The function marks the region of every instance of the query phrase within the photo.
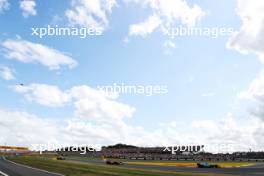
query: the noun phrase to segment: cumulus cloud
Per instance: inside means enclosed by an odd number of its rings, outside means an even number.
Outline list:
[[[135,108],[126,104],[119,102],[117,95],[110,95],[102,91],[90,87],[86,85],[76,86],[70,89],[64,91],[55,86],[40,84],[34,84],[27,86],[17,86],[13,87],[16,91],[25,95],[27,99],[32,100],[42,105],[56,107],[62,106],[68,102],[72,102],[75,109],[75,117],[68,119],[61,119],[60,123],[53,122],[22,112],[13,112],[5,111],[0,109],[0,131],[8,135],[9,129],[13,130],[12,142],[16,142],[17,138],[22,142],[28,143],[45,142],[44,138],[53,140],[50,142],[58,142],[64,144],[82,144],[102,146],[121,142],[124,143],[142,146],[156,146],[179,145],[206,145],[206,150],[213,152],[230,152],[239,150],[243,151],[247,151],[249,147],[255,150],[260,150],[262,146],[264,127],[264,122],[256,118],[250,118],[243,122],[230,114],[219,120],[194,120],[183,125],[176,122],[164,123],[151,130],[147,130],[142,127],[128,125],[125,120],[125,117],[132,117],[135,111]],[[41,124],[42,130],[36,130],[32,136],[28,129],[35,129],[38,123]],[[49,133],[42,135],[44,130],[49,130]],[[20,128],[16,127],[15,121],[19,123]],[[8,140],[0,136],[0,141]],[[38,134],[39,138],[34,137]]]
[[[137,4],[141,7],[146,8],[150,8],[152,12],[146,19],[141,22],[129,25],[129,35],[143,36],[144,37],[158,29],[162,31],[166,28],[170,27],[180,21],[183,25],[194,26],[205,14],[199,6],[195,4],[193,6],[189,6],[186,0],[155,0],[157,1],[149,0],[123,0],[124,2],[129,3],[133,3]],[[65,15],[68,19],[71,25],[77,25],[87,27],[99,27],[105,30],[109,23],[108,19],[112,12],[112,9],[117,6],[117,0],[89,0],[91,1],[83,0],[71,0],[71,7],[65,11]]]
[[[228,40],[227,46],[229,49],[233,49],[243,54],[255,54],[259,58],[262,63],[264,63],[264,10],[263,12],[264,6],[264,1],[252,0],[237,0],[237,7],[236,11],[242,22],[240,29],[234,33],[232,37]],[[262,71],[258,77],[254,79],[247,90],[243,92],[239,93],[238,97],[241,99],[251,100],[253,107],[249,107],[249,112],[260,119],[264,119],[264,86],[264,71]]]
[[[238,15],[242,21],[242,25],[239,30],[234,33],[234,34],[229,40],[227,44],[227,47],[231,49],[237,50],[239,52],[243,54],[248,54],[252,53],[257,55],[263,63],[264,61],[264,10],[263,12],[264,6],[264,1],[254,0],[237,0],[238,5],[236,10]]]
[[[163,125],[151,130],[147,130],[141,127],[133,127],[123,122],[117,125],[106,123],[97,123],[93,121],[89,121],[82,119],[70,118],[72,119],[62,119],[57,121],[37,116],[26,112],[5,110],[0,108],[0,133],[5,135],[0,135],[0,142],[12,145],[28,146],[30,147],[35,146],[32,144],[59,144],[77,145],[83,144],[100,147],[100,146],[118,143],[120,142],[130,144],[142,146],[156,146],[179,145],[186,145],[190,144],[201,145],[203,144],[207,146],[207,151],[216,152],[230,152],[239,150],[242,151],[247,151],[249,147],[254,150],[261,150],[263,145],[264,123],[256,120],[243,124],[231,117],[227,117],[217,121],[194,121],[181,126],[174,122],[170,123],[164,123]]]
[[[249,108],[250,113],[259,118],[263,120],[264,120],[264,71],[262,71],[257,78],[254,79],[247,90],[242,92],[238,94],[238,98],[252,101],[254,107]]]
[[[264,101],[264,72],[261,72],[261,73],[258,77],[254,79],[250,85],[248,90],[243,92],[239,93],[238,97],[242,99],[247,99],[259,101]]]
[[[4,144],[5,143],[16,145],[22,145],[20,146],[28,145],[33,143],[45,143],[46,139],[52,140],[59,136],[59,132],[56,128],[56,125],[54,121],[52,123],[50,120],[46,120],[31,114],[25,112],[17,111],[10,111],[2,109],[0,109],[0,133],[6,135],[1,135],[0,138],[0,142]]]
[[[11,80],[15,79],[14,72],[13,70],[6,66],[0,65],[0,76],[5,80]]]
[[[56,86],[52,85],[38,84],[32,84],[28,86],[20,86],[20,85],[12,87],[15,91],[24,95],[27,100],[32,101],[45,106],[52,107],[60,107],[64,106],[67,102],[73,102],[75,109],[75,115],[80,118],[88,120],[92,119],[98,122],[112,122],[116,123],[121,122],[124,117],[132,117],[133,113],[135,112],[135,108],[125,104],[117,101],[118,96],[108,94],[103,91],[95,89],[85,85],[81,86],[76,86],[70,89],[65,91],[61,90]]]
[[[186,0],[158,0],[154,1],[150,0],[141,0],[143,1],[135,0],[125,0],[130,3],[132,2],[151,9],[153,14],[152,14],[143,22],[138,23],[136,24],[132,24],[130,27],[130,35],[136,35],[147,36],[145,35],[150,34],[157,29],[164,30],[164,28],[168,28],[173,26],[174,25],[178,22],[182,23],[184,25],[190,26],[194,26],[205,14],[199,6],[195,4],[192,7],[188,5]]]
[[[20,3],[20,8],[22,11],[23,16],[26,18],[30,16],[35,16],[37,14],[36,7],[36,2],[33,0],[21,0]]]
[[[252,118],[242,122],[238,119],[235,118],[230,114],[226,117],[216,121],[214,120],[201,120],[192,122],[192,127],[196,130],[195,135],[200,137],[200,142],[210,147],[211,146],[216,147],[210,149],[213,150],[217,149],[217,151],[221,152],[221,150],[232,151],[230,152],[239,151],[246,151],[250,148],[254,150],[261,150],[262,143],[263,139],[263,135],[261,138],[261,141],[259,141],[260,137],[259,135],[255,135],[264,131],[263,125],[264,123],[256,119]]]
[[[8,0],[0,0],[0,13],[1,13],[9,9],[10,4],[9,4]]]
[[[47,128],[50,132],[51,138],[53,141],[60,141],[61,143],[76,144],[90,144],[102,146],[121,142],[131,144],[143,146],[156,146],[196,144],[211,146],[215,146],[217,148],[208,148],[208,150],[215,152],[223,150],[233,150],[233,148],[228,148],[230,144],[236,149],[245,150],[249,145],[259,150],[259,143],[256,139],[261,139],[260,135],[264,130],[262,123],[255,120],[244,125],[242,125],[231,116],[231,115],[219,121],[208,120],[206,121],[193,121],[184,125],[179,125],[175,122],[165,123],[152,130],[147,130],[142,127],[128,125],[125,121],[125,117],[132,117],[136,108],[118,101],[118,95],[108,94],[106,92],[92,88],[86,85],[78,86],[73,87],[67,90],[60,90],[57,86],[41,84],[32,84],[28,86],[14,86],[13,89],[17,92],[23,94],[27,99],[48,107],[62,107],[67,103],[72,102],[74,107],[75,117],[68,119],[62,119],[61,124],[65,124],[61,126],[56,123],[49,124],[50,122],[25,113],[17,112],[7,112],[0,109],[0,119],[15,115],[15,120],[21,121],[17,118],[21,117],[23,123],[20,123],[22,130],[31,128],[36,123],[44,123],[43,130]],[[0,125],[6,126],[11,125],[14,121],[7,122],[4,119]],[[39,142],[33,135],[28,140],[32,143]],[[19,130],[14,125],[11,129],[19,134]],[[27,136],[28,130],[25,130],[22,134]],[[1,112],[9,115],[1,116]],[[11,136],[16,139],[21,136]],[[225,149],[220,147],[226,144]],[[27,140],[24,136],[21,140]],[[8,130],[8,127],[2,129]],[[242,145],[246,142],[247,145]],[[211,135],[204,135],[205,133]],[[43,136],[39,134],[40,138]],[[46,135],[44,138],[48,138]]]
[[[76,110],[76,115],[79,117],[87,119],[95,119],[98,121],[108,122],[111,121],[116,121],[116,122],[120,121],[125,117],[132,117],[133,114],[135,110],[136,109],[132,107],[123,103],[121,103],[116,100],[118,96],[114,95],[107,95],[104,91],[100,91],[89,87],[87,86],[77,86],[72,88],[69,92],[71,93],[72,97],[76,99],[75,103],[74,103]]]
[[[93,27],[105,29],[108,25],[108,15],[110,15],[112,11],[112,8],[116,6],[116,1],[114,0],[88,0],[90,1],[84,0],[72,0],[71,3],[71,8],[65,11],[65,15],[68,19],[71,25],[78,25],[84,27]]]
[[[255,118],[247,119],[245,123],[237,119],[230,114],[219,120],[194,120],[187,123],[189,124],[179,125],[177,122],[165,123],[151,130],[147,130],[142,127],[128,125],[125,121],[125,117],[132,117],[135,111],[135,108],[126,104],[119,102],[117,95],[110,95],[102,91],[90,87],[86,85],[76,86],[64,91],[55,86],[40,84],[34,84],[27,86],[18,86],[12,87],[18,92],[24,94],[26,98],[46,106],[57,107],[63,106],[68,102],[72,102],[75,109],[75,117],[68,119],[62,119],[59,126],[55,121],[51,125],[49,121],[25,113],[17,112],[6,112],[0,109],[0,119],[15,115],[15,120],[20,122],[19,117],[20,115],[23,122],[19,124],[22,125],[21,129],[31,128],[36,123],[44,123],[43,130],[46,128],[52,133],[44,135],[51,135],[51,140],[69,144],[74,144],[107,145],[121,142],[141,146],[155,146],[178,145],[206,145],[206,150],[214,152],[230,152],[238,150],[246,151],[249,147],[255,150],[261,149],[263,138],[261,135],[264,131],[264,123]],[[0,124],[6,126],[5,130],[7,131],[7,126],[14,123],[11,119],[10,124],[4,120]],[[30,136],[30,142],[40,142],[32,136]],[[11,129],[18,133],[19,129],[12,129],[16,127],[14,125]],[[21,134],[27,136],[28,130]],[[1,116],[1,112],[8,114]],[[26,140],[26,138],[21,138],[21,140]],[[16,139],[20,136],[13,137]],[[43,135],[39,134],[40,138]],[[33,120],[28,119],[33,118]]]
[[[73,119],[68,120],[64,119],[57,121],[41,117],[22,111],[13,111],[2,109],[0,109],[0,133],[5,135],[0,135],[0,143],[6,143],[10,145],[27,146],[33,149],[37,149],[37,146],[42,145],[45,147],[49,145],[74,145],[83,144],[92,145],[100,144],[109,143],[113,142],[111,138],[115,136],[119,132],[114,131],[113,127],[102,125],[98,126],[84,121],[77,121]]]
[[[61,107],[65,105],[66,103],[70,101],[70,96],[66,93],[62,92],[57,86],[41,84],[32,84],[28,86],[24,86],[18,85],[13,87],[13,88],[16,92],[24,94],[27,100],[36,102],[42,105],[52,107]]]
[[[159,26],[161,22],[160,18],[158,16],[152,15],[154,16],[150,16],[147,20],[143,22],[138,24],[134,24],[129,27],[129,34],[132,35],[138,35],[145,36],[152,33],[158,26],[159,28]]]
[[[77,62],[71,57],[59,51],[44,45],[37,43],[33,43],[25,40],[19,39],[8,39],[4,41],[1,44],[4,49],[4,53],[7,58],[17,60],[21,62],[28,63],[38,63],[48,67],[51,70],[59,70],[62,65],[66,65],[70,68],[74,68],[77,64]]]
[[[127,143],[131,142],[129,135],[130,131],[136,130],[136,128],[132,130],[132,129],[123,123],[122,125],[118,126],[105,123],[96,123],[92,122],[73,118],[69,119],[62,119],[56,122],[55,120],[48,119],[31,114],[26,112],[20,111],[13,111],[2,109],[0,109],[0,133],[5,135],[0,135],[0,143],[7,143],[11,145],[27,146],[35,149],[36,144],[43,145],[78,145],[82,144],[84,145],[99,146],[113,144],[122,141]]]

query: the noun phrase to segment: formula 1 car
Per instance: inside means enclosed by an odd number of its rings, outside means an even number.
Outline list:
[[[220,168],[219,165],[215,164],[207,163],[208,162],[203,162],[201,163],[197,163],[197,167],[200,168]]]
[[[66,158],[62,156],[57,156],[57,158],[55,159],[60,160],[66,160]]]
[[[109,160],[105,160],[107,161],[105,163],[109,165],[123,165],[125,163],[122,162]]]

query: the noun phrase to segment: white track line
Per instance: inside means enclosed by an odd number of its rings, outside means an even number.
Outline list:
[[[35,168],[25,165],[13,162],[14,161],[7,160],[4,156],[3,158],[4,160],[11,163],[16,165],[19,166],[25,167],[31,169],[43,172],[50,174],[52,174],[60,176],[64,176],[64,175],[52,172],[51,172],[44,170],[36,168]],[[7,176],[9,175],[5,175],[3,176]]]
[[[10,176],[5,173],[1,171],[0,170],[0,175],[3,176],[1,175],[6,176]]]

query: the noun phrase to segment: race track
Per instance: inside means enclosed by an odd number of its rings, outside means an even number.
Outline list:
[[[1,157],[0,158],[0,176],[35,176],[61,176],[60,174],[48,173],[50,172],[42,171],[37,169],[31,168],[21,165],[16,164],[6,160],[5,158]]]
[[[151,169],[165,171],[185,172],[192,173],[203,173],[228,174],[240,176],[264,176],[264,163],[262,163],[255,166],[248,167],[232,168],[189,168],[180,167],[162,166],[156,166],[138,165],[124,165],[124,167],[142,169]]]
[[[129,164],[125,164],[118,167],[122,167],[129,168],[143,169],[150,170],[150,169],[154,170],[167,171],[181,172],[194,173],[202,173],[221,174],[228,174],[238,176],[264,176],[264,163],[258,163],[258,164],[251,166],[247,167],[229,168],[189,168],[185,167],[165,166],[157,166],[143,165]],[[75,159],[70,159],[70,160],[82,162],[97,164],[105,165],[106,164],[102,161],[95,160],[94,162],[93,160],[87,161]]]
[[[228,174],[236,176],[264,176],[264,163],[259,163],[257,164],[249,167],[229,168],[207,168],[209,169],[201,168],[190,168],[184,167],[162,166],[154,166],[146,165],[126,164],[118,166],[119,167],[131,168],[140,169],[152,170],[169,171],[179,172],[194,173],[201,173],[222,174]],[[55,176],[61,176],[60,174],[50,173],[49,172],[36,169],[21,165],[16,164],[6,160],[2,157],[0,157],[0,176]],[[69,161],[90,163],[98,165],[105,165],[105,163],[101,160],[89,160],[83,161],[85,160],[71,159],[70,160],[66,159]]]

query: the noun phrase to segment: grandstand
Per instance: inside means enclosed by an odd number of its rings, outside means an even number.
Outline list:
[[[118,144],[113,146],[103,147],[102,148],[101,152],[104,157],[109,158],[114,158],[131,159],[135,159],[154,160],[162,160],[162,159],[166,160],[170,160],[175,159],[175,160],[181,156],[185,157],[187,152],[189,156],[194,154],[193,153],[188,151],[184,152],[180,151],[180,150],[172,152],[173,151],[165,150],[165,147],[139,147],[128,145],[122,144]],[[199,147],[197,147],[198,151],[202,149]]]
[[[198,148],[199,152],[187,152],[188,154],[185,152],[178,151],[174,154],[168,151],[164,151],[164,147],[139,147],[128,145],[121,144],[117,144],[117,145],[105,147],[102,147],[102,150],[100,152],[103,157],[108,158],[132,159],[139,160],[178,160],[201,161],[257,161],[264,162],[264,152],[245,152],[225,153],[227,154],[219,153],[217,154],[207,153]]]
[[[118,144],[110,146],[103,146],[100,151],[92,151],[86,150],[85,154],[80,154],[85,150],[82,148],[77,149],[79,150],[74,150],[70,147],[58,150],[56,150],[57,154],[64,156],[77,156],[94,157],[113,158],[118,159],[141,160],[173,160],[196,161],[245,161],[264,162],[264,152],[245,152],[225,153],[220,153],[216,154],[205,152],[201,148],[197,147],[198,152],[184,152],[178,151],[173,154],[171,151],[163,150],[167,147],[139,147],[130,145],[122,144]]]
[[[0,153],[25,153],[29,152],[29,149],[26,147],[9,146],[0,146]]]

